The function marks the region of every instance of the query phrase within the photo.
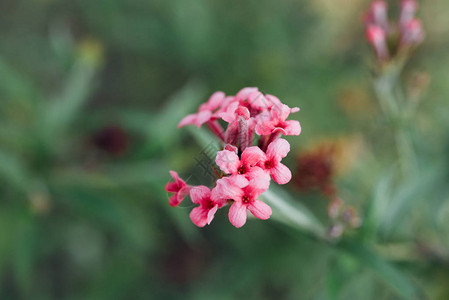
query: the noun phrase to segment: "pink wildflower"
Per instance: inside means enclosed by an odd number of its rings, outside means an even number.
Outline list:
[[[269,111],[260,114],[257,118],[257,124],[255,130],[258,135],[269,135],[275,133],[281,133],[284,135],[299,135],[301,132],[301,127],[299,122],[295,120],[286,120],[291,112],[295,112],[299,110],[298,108],[291,108],[284,104],[275,106]]]
[[[277,139],[268,145],[265,157],[259,162],[259,166],[266,171],[272,176],[273,180],[279,184],[285,184],[290,181],[292,176],[291,172],[288,167],[281,163],[282,158],[286,156],[290,150],[290,144],[284,139]]]
[[[216,212],[223,204],[222,202],[218,202],[211,200],[211,192],[209,188],[205,186],[194,186],[190,191],[190,195],[192,202],[200,206],[196,207],[191,211],[190,216],[191,219],[194,224],[199,227],[203,227],[207,224],[210,224]]]
[[[217,153],[216,162],[220,169],[227,174],[234,174],[243,175],[249,173],[253,167],[257,165],[265,156],[264,152],[260,148],[256,146],[252,146],[245,149],[242,154],[240,160],[236,152],[227,150],[222,150]]]
[[[170,174],[174,180],[174,182],[168,182],[165,187],[165,190],[170,193],[175,193],[169,199],[169,205],[173,207],[175,207],[179,205],[183,200],[185,196],[189,195],[190,190],[191,186],[187,185],[184,180],[179,177],[178,173],[174,171],[170,171]]]
[[[271,208],[263,202],[257,199],[259,195],[266,191],[269,185],[269,175],[259,168],[256,168],[260,170],[258,176],[256,176],[251,180],[245,182],[245,179],[241,177],[225,177],[217,181],[217,185],[212,192],[212,199],[230,199],[234,201],[229,211],[229,220],[235,227],[239,228],[243,226],[246,222],[247,215],[246,210],[248,210],[256,217],[263,220],[268,219],[271,215]]]
[[[215,187],[211,189],[205,186],[190,187],[174,172],[170,173],[176,182],[167,183],[166,190],[175,194],[169,200],[171,206],[177,206],[188,193],[193,203],[198,204],[190,213],[190,217],[195,225],[202,227],[211,222],[217,210],[230,203],[229,218],[234,227],[240,227],[245,224],[248,210],[257,218],[265,220],[271,216],[271,208],[257,198],[269,188],[271,175],[275,181],[281,184],[287,183],[291,178],[291,172],[280,162],[290,149],[287,141],[278,139],[280,134],[289,135],[299,135],[301,130],[299,122],[292,120],[287,121],[289,114],[299,111],[297,107],[291,108],[284,104],[275,96],[261,93],[256,87],[248,87],[239,91],[235,97],[227,96],[221,92],[214,93],[207,102],[200,106],[198,112],[187,116],[179,123],[179,127],[191,124],[199,127],[206,124],[213,133],[226,143],[223,150],[217,152],[216,163],[223,173],[217,174],[218,180],[214,178]],[[252,146],[254,132],[262,136],[258,140],[259,146]],[[227,130],[223,131],[218,119],[228,123]]]

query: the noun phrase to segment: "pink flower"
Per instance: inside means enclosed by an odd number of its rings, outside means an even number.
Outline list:
[[[216,212],[223,204],[222,202],[218,202],[211,200],[211,193],[210,189],[205,186],[194,186],[190,191],[190,195],[192,202],[200,206],[196,207],[191,211],[190,216],[191,219],[194,224],[199,227],[203,227],[207,224],[210,224]]]
[[[284,135],[299,135],[301,132],[301,127],[299,122],[295,120],[290,120],[286,121],[290,113],[296,112],[300,109],[296,108],[291,108],[284,104],[280,105],[272,106],[271,110],[260,114],[257,118],[257,124],[255,130],[258,135],[269,135],[275,133],[281,133]]]
[[[170,193],[175,193],[169,199],[169,205],[173,207],[175,207],[179,205],[183,200],[185,196],[189,195],[189,194],[191,187],[185,183],[185,181],[180,178],[177,172],[173,171],[170,171],[170,174],[174,180],[174,182],[168,182],[165,187],[165,190]]]
[[[279,184],[285,184],[290,181],[292,176],[291,172],[288,167],[287,167],[281,163],[282,158],[286,156],[290,150],[290,146],[288,142],[284,139],[277,139],[269,144],[266,152],[266,156],[259,162],[259,166],[266,171],[272,176],[273,180]]]
[[[224,93],[220,91],[213,93],[207,102],[202,104],[199,108],[198,112],[193,114],[188,115],[182,119],[178,125],[178,128],[188,125],[194,125],[200,127],[205,123],[212,120],[216,119],[217,117],[215,114],[222,104],[226,102],[226,97]]]
[[[272,213],[271,208],[263,202],[257,199],[259,195],[266,191],[268,187],[266,183],[269,185],[269,175],[261,170],[259,174],[251,180],[245,184],[244,183],[243,179],[237,179],[240,177],[226,177],[221,179],[217,182],[217,186],[212,193],[212,198],[218,197],[220,199],[232,199],[234,202],[229,211],[229,220],[235,227],[240,228],[246,223],[247,215],[247,209],[256,217],[263,220],[268,219]],[[235,183],[238,181],[239,185]]]
[[[256,146],[252,146],[245,149],[242,154],[240,159],[235,151],[226,150],[226,149],[218,152],[216,158],[216,163],[224,173],[228,174],[233,174],[244,175],[250,172],[252,168],[256,166],[261,160],[265,158],[265,154],[260,148]]]

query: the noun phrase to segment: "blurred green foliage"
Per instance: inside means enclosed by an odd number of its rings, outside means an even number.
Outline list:
[[[413,123],[413,144],[418,155],[419,173],[400,177],[397,164],[397,156],[386,120],[382,117],[370,84],[369,50],[364,41],[360,15],[368,3],[361,0],[234,1],[178,0],[84,0],[68,1],[46,0],[2,0],[0,8],[0,299],[399,299],[449,299],[449,234],[448,96],[449,39],[448,4],[446,0],[422,1],[420,12],[428,37],[409,63],[402,77],[406,90],[415,71],[430,75],[431,80]],[[170,169],[180,170],[194,182],[203,179],[194,162],[206,138],[194,129],[176,129],[180,118],[191,112],[214,91],[221,90],[233,95],[243,86],[258,86],[262,91],[276,95],[289,105],[302,107],[297,116],[304,130],[299,137],[288,137],[293,146],[288,165],[295,169],[297,154],[322,139],[348,138],[362,141],[359,152],[344,148],[346,160],[340,162],[345,170],[334,177],[342,198],[358,209],[364,223],[361,228],[348,232],[339,244],[323,241],[308,233],[275,221],[253,221],[237,231],[221,213],[209,228],[198,229],[188,220],[189,204],[176,209],[168,207],[165,187]],[[286,194],[292,205],[314,214],[325,225],[328,200],[317,192],[298,193],[291,183]]]

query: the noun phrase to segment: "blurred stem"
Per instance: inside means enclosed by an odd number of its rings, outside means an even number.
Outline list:
[[[406,118],[405,113],[406,111],[404,107],[406,105],[403,92],[400,90],[399,81],[403,65],[399,63],[398,65],[393,65],[386,69],[384,71],[381,75],[374,79],[374,88],[381,107],[385,116],[386,116],[390,123],[394,132],[398,157],[402,172],[405,175],[415,171],[416,167],[416,156],[411,141],[411,137],[409,131],[410,118]]]

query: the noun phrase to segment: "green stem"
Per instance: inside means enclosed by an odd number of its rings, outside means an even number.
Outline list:
[[[402,108],[405,106],[405,99],[400,99],[399,95],[403,95],[403,93],[395,93],[395,89],[398,88],[398,84],[402,68],[400,67],[391,67],[374,80],[374,88],[384,114],[389,120],[394,131],[396,147],[398,153],[400,166],[403,173],[405,175],[415,171],[416,159],[410,136],[408,132],[408,128],[409,118],[405,118],[406,111]],[[401,98],[406,98],[402,96]]]
[[[281,190],[271,186],[270,189],[263,193],[260,197],[264,199],[273,209],[273,219],[301,230],[312,233],[315,236],[321,239],[327,239],[326,234],[326,229],[307,208],[298,203],[291,203],[291,201],[287,200],[288,195],[284,195]]]

